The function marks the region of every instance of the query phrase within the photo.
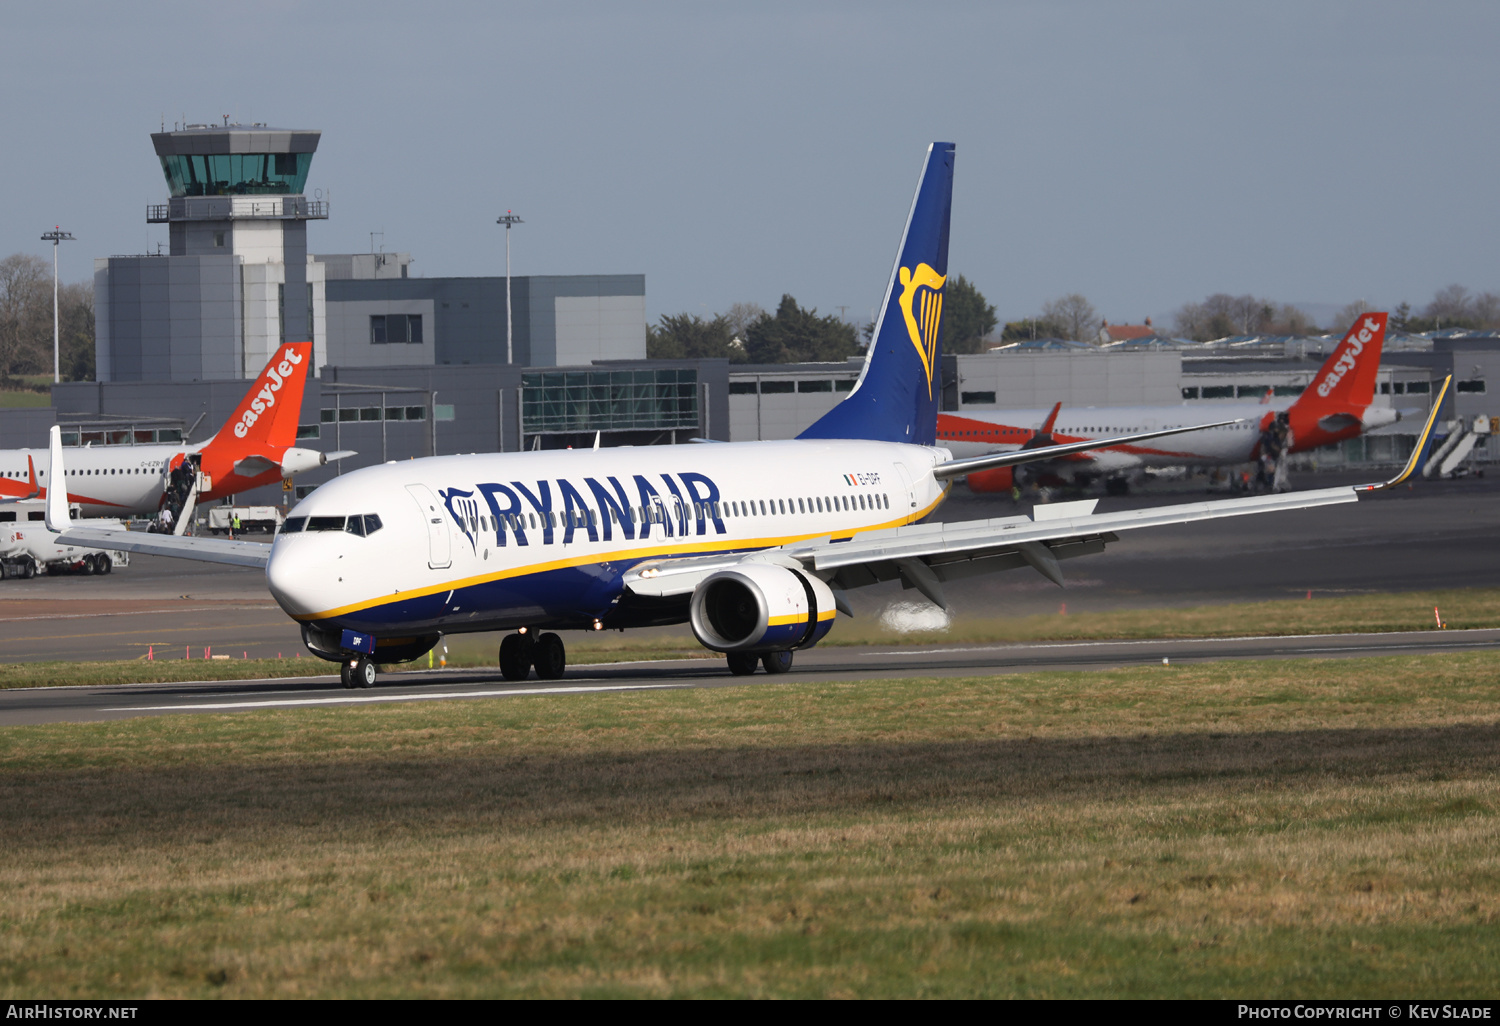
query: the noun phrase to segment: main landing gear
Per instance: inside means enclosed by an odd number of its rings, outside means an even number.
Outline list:
[[[347,689],[361,688],[368,689],[373,688],[377,677],[377,669],[375,663],[365,656],[354,658],[346,658],[340,661],[340,677],[343,687]]]
[[[564,673],[566,665],[566,656],[564,643],[558,635],[550,632],[537,636],[529,631],[506,636],[499,649],[499,667],[505,680],[519,681],[526,680],[534,666],[539,679],[548,680],[560,679]]]
[[[791,670],[793,662],[793,651],[787,650],[761,654],[736,652],[727,653],[728,668],[733,675],[749,675],[755,672],[757,665],[762,665],[768,674],[782,674]]]

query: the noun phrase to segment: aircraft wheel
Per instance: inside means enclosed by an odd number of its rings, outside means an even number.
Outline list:
[[[760,662],[760,657],[754,653],[732,652],[727,654],[727,663],[731,674],[740,676],[753,674]]]
[[[374,688],[377,678],[377,668],[375,663],[367,657],[360,657],[352,667],[351,674],[357,686],[366,689]]]
[[[505,679],[511,681],[523,681],[529,676],[533,657],[531,635],[518,633],[506,636],[500,645],[498,659],[500,671]]]
[[[353,674],[353,667],[349,661],[345,660],[341,660],[340,665],[340,681],[342,686],[346,689],[352,689],[356,687],[356,683]]]
[[[100,553],[97,558],[96,563],[97,572],[101,574],[109,574],[112,570],[112,559],[107,553]]]
[[[793,651],[788,650],[765,653],[761,658],[761,662],[768,674],[782,674],[791,670],[793,662]]]
[[[564,673],[566,664],[565,647],[561,638],[556,633],[544,633],[537,639],[533,653],[533,662],[539,679],[548,680],[560,679]]]

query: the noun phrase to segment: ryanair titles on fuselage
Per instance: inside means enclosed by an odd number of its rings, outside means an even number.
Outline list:
[[[627,540],[681,537],[692,534],[727,533],[719,507],[721,491],[713,480],[702,473],[689,471],[672,474],[635,474],[624,478],[613,476],[477,483],[471,488],[439,488],[439,494],[451,516],[477,551],[481,536],[494,538],[495,546],[505,546],[511,537],[516,545],[573,543],[576,534],[586,534],[589,541],[611,541],[616,533]],[[481,518],[488,518],[487,528],[481,526]]]

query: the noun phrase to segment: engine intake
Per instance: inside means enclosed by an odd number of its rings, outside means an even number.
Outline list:
[[[769,652],[811,647],[830,630],[836,613],[833,593],[823,581],[804,572],[773,564],[747,563],[710,575],[697,586],[691,599],[690,622],[698,641],[711,650],[722,652]]]

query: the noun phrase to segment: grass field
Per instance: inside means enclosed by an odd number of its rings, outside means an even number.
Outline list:
[[[1500,954],[1500,725],[1500,654],[1472,654],[1317,662],[1237,662],[1092,673],[753,687],[169,717],[1,731],[0,990],[6,996],[1215,996],[1493,997]]]
[[[12,389],[0,389],[0,408],[15,408],[30,407],[44,408],[51,406],[51,399],[49,393]]]

